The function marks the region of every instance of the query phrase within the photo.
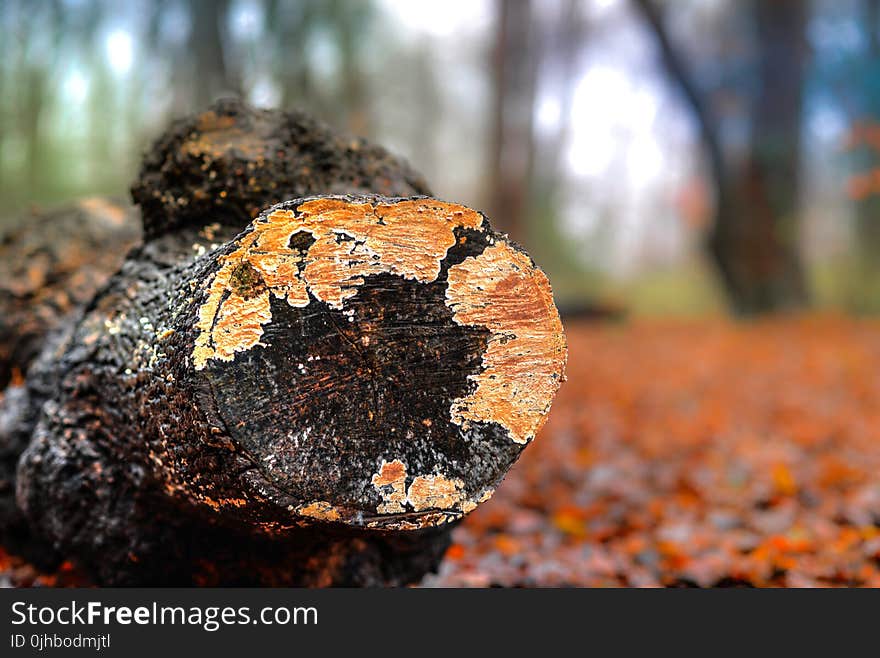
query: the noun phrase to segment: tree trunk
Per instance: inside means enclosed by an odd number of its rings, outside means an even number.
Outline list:
[[[47,212],[33,212],[14,229],[6,233],[0,243],[0,392],[0,472],[0,542],[7,551],[18,553],[29,551],[34,562],[43,563],[47,552],[32,543],[26,522],[14,504],[15,471],[19,456],[26,446],[42,406],[54,386],[53,377],[37,375],[47,371],[45,364],[30,368],[39,355],[49,363],[57,356],[54,350],[64,341],[76,317],[122,263],[127,252],[139,240],[140,228],[134,208],[126,204],[95,198],[84,200],[73,206]]]
[[[708,155],[715,192],[715,221],[708,241],[709,251],[717,266],[731,306],[737,312],[745,315],[803,306],[809,299],[799,249],[799,224],[800,137],[803,96],[805,47],[805,6],[797,0],[780,0],[776,2],[757,2],[753,4],[759,39],[758,94],[754,109],[750,151],[742,170],[734,172],[727,167],[714,118],[688,73],[683,59],[672,45],[658,9],[651,0],[636,0],[636,4],[656,35],[665,66],[682,91],[696,118]]]
[[[361,61],[362,55],[360,46],[361,36],[369,19],[370,6],[366,3],[354,6],[347,3],[340,3],[333,7],[333,22],[336,28],[336,35],[340,57],[340,92],[339,97],[345,108],[345,130],[351,134],[360,135],[368,134],[371,128],[364,73],[361,69]]]
[[[174,127],[147,158],[134,194],[143,203],[145,244],[130,254],[120,271],[95,298],[62,345],[33,378],[55,382],[17,469],[17,500],[31,525],[104,584],[398,585],[411,582],[438,566],[454,523],[488,497],[542,423],[562,376],[566,352],[561,327],[545,276],[474,210],[421,196],[409,199],[374,195],[309,197],[273,206],[248,225],[247,207],[269,205],[276,192],[263,177],[297,198],[318,187],[410,196],[420,191],[412,171],[381,149],[334,134],[299,115],[263,112],[228,103]],[[257,153],[268,159],[248,170],[254,181],[214,192],[214,181],[253,163]],[[188,185],[166,194],[179,175]]]
[[[309,44],[308,35],[315,30],[319,7],[312,2],[300,2],[296,7],[298,14],[292,21],[285,14],[291,10],[291,3],[284,3],[279,0],[268,0],[265,17],[265,30],[267,34],[275,34],[276,42],[273,47],[284,55],[274,57],[278,66],[276,74],[281,86],[281,107],[288,109],[296,107],[319,113],[323,116],[324,103],[314,82],[307,55]]]
[[[192,23],[190,34],[190,52],[194,54],[195,65],[193,89],[195,107],[204,107],[217,98],[223,96],[241,96],[241,85],[236,72],[232,70],[227,59],[228,55],[224,46],[224,40],[227,30],[228,12],[229,4],[228,0],[190,0],[190,12]]]
[[[534,34],[530,0],[496,0],[496,40],[492,58],[493,82],[491,161],[490,208],[498,228],[521,240],[529,196],[534,151],[533,130],[533,109],[535,94],[537,59],[534,55]]]
[[[756,2],[754,6],[759,42],[758,78],[760,86],[753,114],[751,149],[743,172],[737,182],[735,214],[721,213],[711,236],[712,251],[726,279],[733,304],[738,311],[749,314],[803,306],[808,302],[807,287],[800,256],[799,231],[800,156],[804,76],[806,7],[800,0],[778,0],[774,2]]]

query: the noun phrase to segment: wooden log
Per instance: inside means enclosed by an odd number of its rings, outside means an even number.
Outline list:
[[[163,210],[144,207],[146,239],[76,323],[58,358],[47,360],[56,384],[18,466],[17,502],[42,536],[105,584],[213,584],[364,585],[409,583],[438,566],[454,523],[488,497],[541,426],[563,375],[566,345],[546,278],[522,250],[494,231],[480,212],[430,198],[354,194],[299,198],[268,209],[236,236],[247,200],[233,201],[234,209],[213,202],[199,216],[180,209],[205,199],[191,190],[214,189],[210,172],[228,162],[199,170]],[[356,185],[385,190],[410,178],[393,174],[385,151],[375,151],[387,163],[378,169],[356,164],[363,147],[340,154],[340,171],[382,172],[378,179]],[[135,197],[149,189],[160,158],[148,158]],[[244,137],[237,133],[222,159],[238,159]],[[246,199],[255,186],[235,190]],[[172,133],[191,135],[178,124]]]
[[[203,250],[211,249],[222,236],[229,238],[243,229],[259,210],[285,198],[301,196],[317,190],[371,190],[388,194],[428,194],[426,184],[404,161],[363,140],[338,135],[305,114],[257,110],[237,100],[223,100],[202,113],[175,122],[146,155],[139,176],[132,189],[133,198],[142,205],[147,241],[178,229],[203,232],[192,244]],[[77,316],[121,264],[130,245],[140,239],[141,217],[132,207],[102,199],[89,199],[70,207],[35,215],[6,234],[0,248],[0,389],[11,384],[0,396],[0,540],[5,548],[48,567],[59,557],[31,535],[14,501],[15,471],[19,456],[30,439],[43,405],[56,392],[61,356],[67,351]]]
[[[14,503],[15,471],[19,457],[29,440],[43,403],[51,393],[55,385],[50,368],[38,366],[31,374],[32,364],[41,352],[48,366],[57,356],[56,349],[63,344],[82,308],[120,267],[128,250],[140,241],[141,228],[138,214],[130,204],[103,198],[91,198],[49,210],[33,209],[2,237],[0,244],[0,541],[7,550],[18,553],[27,552],[33,561],[45,564],[52,553],[43,546],[33,544],[25,521]]]

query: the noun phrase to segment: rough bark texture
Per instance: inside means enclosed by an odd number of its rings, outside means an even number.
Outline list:
[[[339,134],[306,114],[254,109],[236,100],[226,98],[201,115],[177,121],[146,156],[138,180],[132,188],[133,199],[142,209],[145,235],[151,237],[187,224],[199,226],[215,221],[237,226],[241,229],[264,209],[282,201],[313,195],[373,193],[393,197],[430,193],[427,183],[402,160],[363,139]]]
[[[32,430],[17,473],[17,502],[41,537],[104,584],[397,585],[416,580],[439,564],[454,523],[488,496],[542,423],[561,380],[565,356],[564,338],[546,279],[522,251],[492,230],[479,212],[425,197],[333,196],[301,198],[270,208],[247,226],[250,209],[268,206],[280,189],[297,198],[322,187],[419,194],[425,185],[404,165],[379,148],[335,137],[305,118],[225,104],[175,127],[148,157],[134,195],[143,205],[146,239],[70,328],[33,367],[27,385],[45,400],[35,429],[10,412],[8,426]],[[247,170],[253,151],[276,155]],[[194,160],[187,144],[213,144]],[[322,163],[310,179],[299,162]],[[264,183],[241,182],[239,166]],[[288,127],[264,133],[265,125]]]
[[[7,550],[30,553],[33,560],[43,564],[48,554],[41,545],[33,543],[25,521],[14,503],[15,471],[19,456],[27,444],[43,403],[52,392],[54,384],[48,364],[57,357],[56,348],[62,344],[83,307],[119,268],[128,250],[138,242],[141,230],[137,215],[129,204],[94,198],[81,201],[75,205],[48,211],[34,211],[13,230],[6,233],[0,243],[0,402],[0,539]],[[42,350],[43,356],[31,367]]]

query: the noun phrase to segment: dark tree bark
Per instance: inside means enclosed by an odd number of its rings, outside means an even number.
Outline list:
[[[722,271],[726,271],[740,311],[750,313],[804,306],[808,300],[807,285],[801,262],[799,241],[800,235],[800,161],[805,55],[806,4],[799,0],[778,0],[774,2],[754,2],[754,8],[759,44],[758,76],[760,88],[752,116],[753,122],[750,158],[747,162],[738,197],[742,203],[737,220],[716,226],[711,243]]]
[[[405,162],[363,139],[340,134],[303,113],[254,110],[237,100],[227,99],[219,102],[197,117],[175,122],[145,157],[140,176],[132,188],[133,199],[141,206],[145,233],[151,237],[183,225],[201,226],[207,221],[226,222],[242,228],[265,208],[288,199],[319,194],[380,193],[390,197],[430,193],[427,182]]]
[[[652,0],[634,0],[656,37],[661,56],[671,78],[678,84],[696,119],[708,154],[715,194],[715,218],[708,245],[731,305],[736,312],[746,315],[802,306],[808,302],[809,297],[799,251],[799,224],[800,138],[804,77],[806,8],[801,1],[756,2],[752,5],[758,32],[759,52],[758,72],[759,88],[754,108],[750,151],[742,170],[732,171],[726,165],[715,119],[689,75],[683,59],[671,42],[658,9]]]
[[[404,199],[373,195],[300,198],[269,209],[248,225],[248,207],[273,199],[279,188],[295,197],[320,186],[412,194],[421,191],[410,168],[375,146],[337,137],[303,117],[222,104],[206,114],[176,125],[147,158],[134,195],[144,203],[145,240],[72,328],[54,358],[41,359],[33,380],[55,382],[17,469],[17,501],[31,523],[61,554],[70,555],[103,584],[241,584],[348,585],[407,584],[437,566],[448,543],[451,526],[488,496],[541,425],[561,379],[565,356],[564,337],[545,277],[520,249],[492,230],[479,212],[422,196]],[[230,180],[226,195],[216,194],[217,179],[247,162],[260,162],[251,172],[255,181],[272,180],[276,186]],[[267,124],[288,129],[265,132]]]
[[[493,86],[493,97],[491,113],[491,159],[490,206],[492,215],[499,229],[508,233],[516,239],[521,239],[524,219],[528,204],[534,153],[533,118],[537,65],[536,49],[534,45],[535,33],[530,0],[496,0],[496,40],[492,54]]]
[[[0,242],[0,392],[0,472],[0,543],[11,552],[30,551],[34,560],[43,564],[46,551],[33,544],[25,520],[14,505],[15,471],[19,456],[27,444],[43,403],[51,393],[54,383],[51,377],[30,372],[32,363],[42,351],[48,364],[57,358],[56,348],[64,342],[74,321],[83,308],[118,269],[128,250],[139,241],[140,224],[132,206],[95,198],[81,201],[77,205],[46,212],[33,212],[15,229],[5,234]],[[45,364],[36,366],[36,372],[46,373]]]

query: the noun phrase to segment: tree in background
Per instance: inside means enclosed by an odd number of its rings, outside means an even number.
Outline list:
[[[566,311],[601,312],[595,298],[596,273],[591,270],[589,258],[579,244],[563,235],[561,228],[566,187],[570,182],[565,155],[571,135],[574,92],[584,70],[583,56],[589,24],[586,14],[587,4],[582,0],[560,0],[554,3],[533,3],[526,1],[494,0],[494,41],[490,50],[491,92],[489,123],[487,204],[493,224],[519,241],[532,247],[534,256],[553,270],[558,298],[566,299]],[[555,104],[555,123],[541,131],[536,128],[537,105],[549,99]]]
[[[529,193],[534,157],[533,123],[537,68],[537,38],[530,0],[495,0],[496,14],[495,24],[496,38],[492,54],[493,88],[491,111],[491,153],[490,212],[496,227],[519,240],[524,229],[524,218],[528,209]]]
[[[191,19],[188,50],[193,54],[192,82],[193,86],[192,101],[196,107],[203,107],[214,101],[217,95],[240,95],[242,90],[241,82],[229,61],[230,57],[228,44],[229,0],[189,0],[189,12]]]
[[[715,215],[707,246],[719,272],[732,308],[740,314],[752,314],[802,306],[810,301],[799,249],[799,209],[801,141],[806,54],[805,41],[806,7],[800,0],[753,1],[748,6],[756,29],[757,50],[755,95],[751,105],[751,133],[745,156],[739,163],[732,164],[724,150],[717,118],[694,81],[683,58],[671,40],[660,9],[652,0],[636,0],[636,5],[655,35],[666,70],[682,91],[694,114],[707,150],[715,199]]]

